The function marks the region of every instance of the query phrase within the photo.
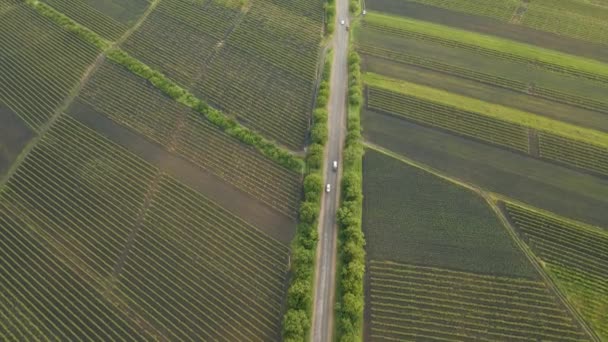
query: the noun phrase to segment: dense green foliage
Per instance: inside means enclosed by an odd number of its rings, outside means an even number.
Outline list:
[[[325,13],[325,31],[326,35],[330,35],[334,32],[335,26],[335,15],[336,11],[335,4],[335,0],[328,0],[324,3]]]
[[[283,329],[282,334],[285,342],[306,341],[311,326],[312,300],[314,289],[314,273],[318,235],[317,229],[323,185],[322,166],[325,145],[327,138],[327,121],[328,117],[327,108],[329,96],[329,84],[333,55],[330,51],[326,56],[314,112],[313,116],[312,137],[313,142],[309,148],[306,163],[306,175],[304,179],[304,200],[300,207],[299,222],[292,250],[292,275],[291,282],[287,295],[287,307],[283,322]]]
[[[179,86],[159,72],[152,69],[122,50],[112,50],[108,52],[108,58],[125,67],[137,75],[146,79],[168,96],[202,114],[205,118],[231,136],[243,142],[256,148],[262,153],[282,165],[290,169],[297,171],[301,170],[303,165],[302,161],[286,150],[277,146],[257,133],[250,130],[239,124],[234,120],[227,117],[219,111],[214,109],[185,89]]]
[[[362,181],[362,164],[363,150],[361,138],[360,112],[363,101],[362,96],[362,82],[360,70],[360,58],[355,51],[351,50],[348,56],[349,76],[347,133],[344,152],[342,190],[342,203],[338,212],[338,220],[340,228],[339,254],[340,256],[341,270],[337,276],[338,282],[338,296],[336,308],[337,316],[336,322],[338,338],[339,341],[360,341],[362,337],[363,310],[364,304],[363,279],[365,272],[365,240],[362,230],[362,204],[363,200]]]

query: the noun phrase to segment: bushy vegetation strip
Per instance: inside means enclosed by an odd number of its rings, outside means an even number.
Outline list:
[[[298,226],[292,249],[291,266],[292,276],[290,286],[288,290],[286,310],[283,322],[282,334],[285,341],[303,341],[307,339],[311,325],[312,304],[314,285],[314,274],[318,236],[317,228],[321,202],[321,197],[323,193],[323,166],[324,152],[328,134],[327,122],[328,118],[328,112],[327,107],[329,96],[330,79],[332,58],[333,54],[329,52],[326,57],[324,68],[316,100],[316,107],[313,113],[313,122],[311,134],[311,143],[306,160],[306,175],[304,179],[304,200],[301,205],[299,214],[300,222]]]
[[[361,341],[362,335],[364,298],[363,283],[365,271],[365,241],[362,229],[362,206],[363,202],[362,179],[362,158],[364,153],[361,138],[360,110],[363,102],[362,93],[362,81],[360,67],[360,56],[352,49],[348,55],[349,77],[347,132],[344,152],[341,206],[338,211],[338,221],[340,229],[339,240],[339,251],[341,270],[337,276],[338,282],[338,292],[336,308],[337,317],[336,329],[339,341]]]
[[[330,35],[334,32],[335,26],[335,12],[336,14],[335,0],[328,0],[324,3],[325,15],[325,30],[326,35]]]
[[[37,0],[25,0],[26,4],[35,10],[40,14],[46,17],[68,31],[76,34],[84,40],[92,44],[102,50],[104,50],[110,47],[111,43],[89,29],[77,23],[68,17],[49,6]]]
[[[132,72],[147,80],[168,96],[202,114],[205,118],[231,136],[246,144],[251,145],[267,157],[292,170],[301,171],[303,167],[303,161],[286,150],[278,146],[257,133],[246,128],[196,97],[187,90],[179,86],[161,73],[152,69],[145,64],[119,49],[111,49],[106,53],[109,59],[125,67]],[[50,19],[68,31],[76,33],[82,38],[103,50],[110,48],[111,44],[92,31],[78,24],[71,19],[56,11],[50,7],[35,0],[26,0],[29,5],[41,14]]]

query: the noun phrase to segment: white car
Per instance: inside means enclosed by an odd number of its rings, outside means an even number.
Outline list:
[[[332,167],[334,171],[336,171],[338,167],[338,163],[337,161],[333,161]]]
[[[326,191],[328,194],[331,190],[331,185],[328,183],[326,186]]]
[[[340,22],[341,25],[344,25],[345,24],[345,20],[342,19]]]

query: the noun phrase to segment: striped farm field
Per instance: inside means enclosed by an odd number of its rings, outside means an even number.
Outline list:
[[[275,340],[280,329],[281,307],[287,270],[288,248],[172,178],[67,116],[62,116],[51,128],[28,155],[0,192],[0,277],[3,289],[0,299],[0,336],[2,340],[213,340],[222,338],[238,340]]]
[[[30,128],[37,130],[45,124],[79,82],[88,66],[92,64],[100,52],[96,47],[87,43],[74,34],[64,30],[29,7],[23,1],[0,0],[0,21],[2,25],[0,32],[0,77],[0,101],[13,110]]]
[[[368,94],[368,107],[374,110],[400,115],[416,122],[444,129],[462,135],[528,153],[528,129],[524,126],[506,122],[473,112],[456,108],[443,104],[439,104],[412,96],[389,91],[379,88],[369,87]]]
[[[226,134],[195,112],[165,96],[146,81],[134,75],[122,67],[111,62],[105,62],[82,90],[78,99],[96,111],[154,141],[199,167],[208,171],[287,216],[296,217],[298,204],[300,199],[301,177],[299,173],[285,168],[270,160],[252,148],[241,143]]]
[[[234,116],[245,125],[292,149],[301,149],[305,143],[313,97],[322,33],[323,8],[321,2],[284,0],[278,1],[263,0],[243,4],[242,8],[227,7],[218,2],[209,1],[203,5],[184,0],[167,0],[161,2],[144,23],[123,45],[124,49],[135,57],[166,75],[225,113]]]
[[[542,158],[562,163],[587,170],[604,176],[608,176],[608,146],[599,145],[577,141],[546,132],[539,132],[539,151]]]
[[[542,282],[522,278],[504,277],[453,271],[446,269],[411,265],[379,260],[371,260],[368,268],[370,308],[369,337],[375,341],[429,340],[438,341],[524,341],[537,340],[582,341],[588,339],[574,322],[558,304]]]
[[[500,20],[509,20],[512,16],[514,12],[519,6],[521,2],[520,0],[469,0],[410,0],[412,1],[431,6],[440,7],[459,12],[469,13],[476,15],[489,17]]]
[[[571,302],[600,336],[601,339],[608,339],[608,321],[605,316],[608,309],[608,232],[599,228],[564,219],[548,213],[543,213],[521,205],[507,202],[506,209],[512,221],[524,239]]]

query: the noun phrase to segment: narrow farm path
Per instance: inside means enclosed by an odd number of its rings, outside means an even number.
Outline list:
[[[331,186],[331,191],[322,198],[318,230],[319,239],[316,264],[311,340],[317,342],[327,342],[332,341],[334,313],[334,307],[337,252],[337,231],[336,218],[340,195],[340,183],[343,148],[346,128],[346,98],[348,74],[347,62],[349,34],[344,25],[340,25],[340,19],[349,22],[348,0],[336,0],[336,19],[333,41],[333,58],[330,81],[329,115],[328,122],[329,137],[324,162],[325,182]],[[337,172],[332,167],[333,161],[337,161],[339,166]]]
[[[365,142],[364,146],[401,161],[407,164],[423,170],[443,179],[455,184],[466,188],[480,195],[485,200],[501,222],[517,246],[524,254],[535,269],[547,287],[555,296],[558,301],[589,337],[593,342],[600,342],[599,338],[589,326],[579,313],[571,304],[553,281],[551,277],[546,273],[540,262],[525,243],[521,239],[499,206],[497,202],[506,199],[500,195],[489,192],[474,185],[446,175],[430,167],[412,160],[406,157],[369,142]]]

